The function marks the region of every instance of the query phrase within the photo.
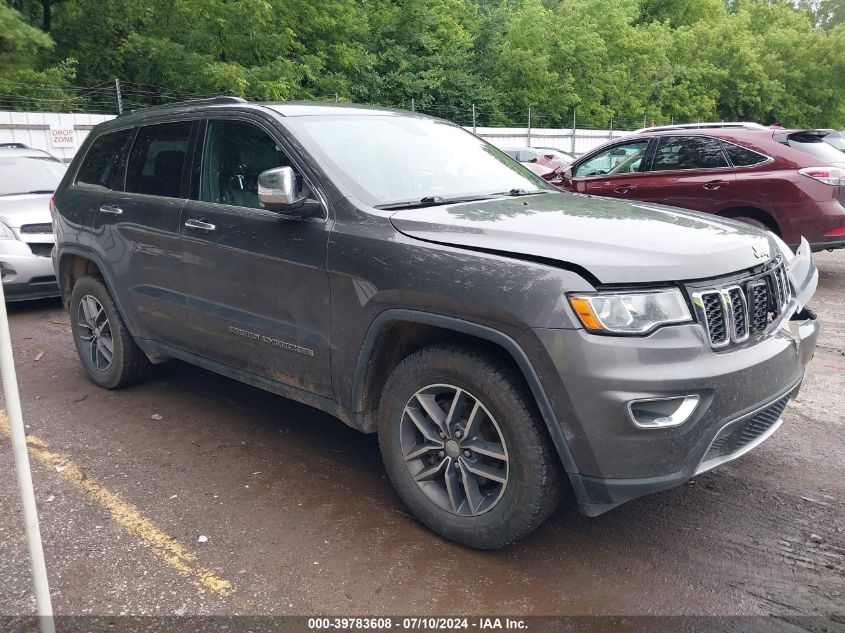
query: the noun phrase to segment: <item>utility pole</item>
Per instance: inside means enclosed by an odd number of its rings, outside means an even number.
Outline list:
[[[571,137],[571,152],[569,153],[575,154],[576,140],[576,127],[577,123],[576,120],[577,108],[573,108],[572,134]]]
[[[123,105],[119,79],[115,77],[115,85],[116,95],[118,114],[123,114]]]
[[[335,102],[338,103],[339,101],[339,94],[337,93],[335,93]]]
[[[473,134],[477,133],[476,132],[476,112],[475,105],[473,102],[472,107],[472,120]]]
[[[528,147],[531,147],[531,109],[529,105],[528,110],[528,118],[527,139],[527,143]]]
[[[609,140],[613,140],[613,117],[611,114],[609,124]]]
[[[414,111],[415,111],[415,100],[412,96],[411,103],[411,110]]]

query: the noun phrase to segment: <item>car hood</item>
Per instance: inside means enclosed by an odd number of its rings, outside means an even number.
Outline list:
[[[698,213],[662,206],[560,192],[396,211],[390,218],[396,229],[411,237],[438,243],[512,255],[547,259],[584,268],[603,284],[677,281],[713,277],[755,267],[778,253],[778,248],[765,232],[736,222]]]
[[[24,224],[43,223],[51,223],[49,204],[52,194],[15,194],[11,195],[0,196],[0,221],[13,228],[18,228]]]

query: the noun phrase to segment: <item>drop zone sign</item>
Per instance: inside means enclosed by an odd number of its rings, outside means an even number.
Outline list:
[[[75,130],[72,126],[68,127],[58,127],[51,125],[50,129],[52,148],[58,148],[62,147],[67,148],[76,148],[76,137]]]

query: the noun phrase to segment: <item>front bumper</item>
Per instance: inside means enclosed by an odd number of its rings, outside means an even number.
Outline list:
[[[58,288],[52,258],[48,256],[35,255],[29,245],[23,242],[3,239],[0,243],[0,267],[4,292],[7,301],[23,300],[59,296]]]
[[[555,409],[575,466],[569,473],[582,513],[594,516],[628,500],[679,485],[696,474],[738,457],[763,441],[776,430],[782,407],[798,393],[806,365],[814,354],[819,328],[815,315],[804,307],[815,288],[817,276],[806,246],[804,258],[791,269],[795,295],[778,328],[767,337],[752,344],[714,352],[703,328],[696,323],[659,329],[647,337],[613,337],[592,335],[583,330],[532,330],[538,347],[543,348],[553,370],[545,373],[544,386]],[[644,429],[633,424],[627,406],[631,401],[698,395],[698,405],[687,420],[676,427]]]

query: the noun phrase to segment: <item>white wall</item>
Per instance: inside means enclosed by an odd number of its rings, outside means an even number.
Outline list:
[[[548,128],[532,128],[529,143],[528,128],[503,128],[477,127],[475,133],[499,148],[518,147],[554,147],[566,152],[580,155],[614,138],[624,136],[630,133],[626,131],[590,129],[576,129],[574,142],[571,128],[554,129]],[[464,128],[472,132],[472,126]]]
[[[44,149],[69,162],[94,125],[112,119],[114,115],[71,113],[44,113],[0,111],[0,142],[20,142],[35,148]],[[627,131],[588,129],[576,129],[574,143],[571,129],[532,128],[529,137],[527,128],[505,128],[477,127],[475,133],[499,148],[516,147],[555,147],[564,151],[580,155],[613,138],[627,135]],[[57,128],[74,128],[76,140],[75,147],[53,147],[50,125]],[[466,127],[470,132],[473,127]]]
[[[23,143],[31,147],[45,150],[67,162],[71,160],[84,139],[94,125],[112,119],[115,115],[110,115],[75,113],[41,113],[6,111],[0,111],[0,143],[13,142]],[[76,143],[74,147],[54,147],[51,136],[51,125],[56,128],[73,129]]]

